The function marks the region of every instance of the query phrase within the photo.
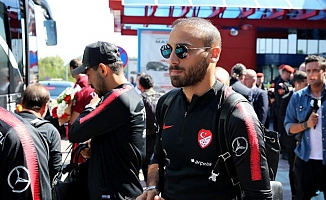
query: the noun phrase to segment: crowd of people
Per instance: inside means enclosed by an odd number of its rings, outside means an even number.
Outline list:
[[[136,78],[129,81],[125,76],[119,50],[115,44],[99,41],[86,46],[82,60],[74,59],[69,63],[72,76],[76,79],[76,92],[68,125],[68,140],[76,146],[81,143],[87,144],[79,159],[79,163],[88,162],[87,199],[135,199],[139,200],[212,199],[272,199],[273,193],[271,187],[262,124],[269,128],[272,121],[274,130],[279,132],[283,158],[288,160],[292,199],[304,200],[314,197],[317,191],[326,191],[326,154],[324,150],[326,146],[324,127],[326,122],[323,116],[326,110],[324,101],[326,97],[325,84],[326,62],[322,56],[308,55],[298,70],[286,64],[279,66],[279,76],[272,81],[271,87],[264,86],[264,73],[248,68],[243,63],[236,63],[229,72],[218,65],[222,41],[219,30],[208,20],[194,17],[174,20],[167,43],[160,48],[162,56],[168,60],[170,80],[175,89],[165,93],[155,92],[153,76],[146,73],[139,73]],[[50,95],[44,86],[36,83],[30,85],[25,89],[22,99],[22,111],[16,114],[0,108],[0,199],[51,199],[51,182],[60,169],[62,161],[60,135],[56,128],[44,118],[47,112]],[[227,96],[238,93],[244,96],[246,100],[238,103],[229,115],[225,142],[233,151],[225,152],[220,148],[218,119],[220,108]],[[218,165],[220,157],[231,162],[236,172],[236,177],[231,177],[227,165]],[[140,169],[143,173],[146,187],[142,186],[139,176]]]

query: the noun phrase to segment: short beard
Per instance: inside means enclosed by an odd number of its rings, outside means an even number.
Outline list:
[[[98,93],[98,96],[101,97],[105,95],[108,91],[106,87],[104,78],[97,73],[97,83],[98,91],[97,89]]]
[[[184,87],[197,85],[199,83],[203,80],[207,72],[207,69],[209,64],[206,63],[206,58],[202,58],[201,60],[196,63],[196,64],[191,66],[187,69],[184,68],[179,66],[171,66],[170,65],[169,70],[174,70],[172,69],[178,70],[182,70],[184,71],[184,75],[180,76],[170,76],[171,84],[175,87]]]

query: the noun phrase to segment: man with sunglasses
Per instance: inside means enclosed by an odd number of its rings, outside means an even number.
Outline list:
[[[233,185],[239,183],[245,199],[272,199],[267,161],[261,127],[253,109],[249,102],[240,102],[230,115],[227,132],[227,143],[232,149],[230,158],[234,164],[239,182],[232,182],[227,172],[225,165],[221,166],[219,173],[213,174],[212,172],[221,152],[217,134],[217,116],[220,103],[224,101],[225,93],[232,93],[232,89],[225,89],[222,83],[215,79],[215,68],[221,52],[221,38],[218,29],[208,21],[200,18],[188,18],[175,21],[167,43],[161,47],[161,53],[163,57],[169,60],[169,72],[172,85],[179,88],[171,92],[176,94],[169,104],[168,108],[164,112],[165,100],[172,93],[169,92],[160,98],[157,106],[156,115],[159,126],[159,130],[153,157],[148,170],[147,187],[144,192],[137,200],[170,199],[235,199],[239,188]],[[159,175],[160,169],[165,169],[165,177]],[[164,187],[158,183],[163,179],[165,180]],[[164,168],[161,161],[162,157],[166,164]],[[161,191],[161,197],[157,196]]]

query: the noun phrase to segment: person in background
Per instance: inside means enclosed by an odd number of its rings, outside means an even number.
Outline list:
[[[267,91],[267,88],[264,84],[264,74],[262,73],[257,73],[257,76],[256,87],[261,89]]]
[[[28,85],[23,94],[22,105],[22,111],[17,114],[29,122],[39,131],[46,140],[49,147],[49,159],[48,164],[51,183],[55,175],[59,172],[61,165],[62,160],[61,145],[61,140],[60,135],[58,131],[49,121],[44,119],[48,109],[48,104],[50,100],[50,94],[48,90],[42,85],[38,83]]]
[[[278,117],[277,112],[278,109],[276,105],[275,96],[275,92],[277,92],[276,88],[275,90],[276,85],[279,81],[281,78],[282,70],[285,65],[286,64],[283,64],[278,67],[278,69],[279,75],[274,78],[271,83],[271,87],[268,89],[268,93],[270,102],[270,113],[272,117],[271,116],[273,123],[273,130],[278,132],[278,124],[273,122],[277,122],[278,121]]]
[[[264,74],[262,73],[257,73],[257,81],[256,86],[261,89],[267,92],[268,98],[268,112],[266,120],[264,126],[267,128],[269,128],[270,124],[270,111],[271,105],[270,96],[268,92],[268,88],[264,85]]]
[[[246,68],[243,64],[239,63],[237,63],[232,67],[231,71],[230,86],[232,86],[232,89],[238,93],[242,95],[250,102],[252,102],[251,92],[249,88],[246,87],[243,83],[246,73]]]
[[[90,103],[90,102],[96,95],[93,88],[88,84],[88,79],[87,75],[79,73],[80,74],[76,74],[72,71],[83,64],[82,63],[80,59],[74,59],[70,61],[70,70],[72,77],[76,80],[74,88],[79,88],[75,95],[74,101],[72,107],[72,112],[70,120],[71,123],[73,123],[79,115],[84,109],[86,105]]]
[[[139,81],[139,88],[142,93],[141,94],[145,106],[146,114],[146,156],[142,166],[142,169],[144,177],[145,182],[147,182],[148,165],[150,164],[150,160],[154,151],[154,147],[155,145],[157,128],[158,128],[157,122],[155,116],[156,111],[156,107],[158,100],[162,95],[162,93],[158,93],[153,89],[154,85],[154,81],[151,75],[147,74],[144,74],[140,76]]]
[[[48,164],[49,156],[49,150],[45,139],[30,123],[13,113],[8,111],[2,107],[0,107],[0,189],[1,193],[0,198],[2,200],[16,199],[27,200],[43,199],[46,200],[52,199]]]
[[[305,62],[303,62],[299,67],[298,71],[299,70],[300,71],[304,71],[305,72],[306,71],[305,66]]]
[[[225,165],[220,169],[219,174],[215,181],[208,178],[213,176],[212,172],[218,157],[222,153],[217,145],[218,131],[216,120],[219,103],[224,101],[226,92],[233,92],[231,88],[226,88],[224,84],[215,79],[215,70],[221,51],[221,39],[220,32],[210,21],[200,18],[180,18],[173,23],[168,42],[160,48],[162,56],[169,61],[169,74],[172,85],[180,89],[173,90],[174,95],[168,109],[162,114],[163,103],[172,92],[169,92],[162,96],[157,104],[156,115],[159,126],[159,130],[152,161],[148,171],[147,187],[144,193],[137,198],[137,200],[184,199],[236,199],[237,190],[232,183],[231,179],[226,171]],[[245,199],[272,199],[270,184],[269,173],[261,128],[252,106],[247,102],[240,102],[230,114],[229,129],[227,133],[227,145],[234,147],[230,157],[235,166],[242,192]],[[240,140],[251,147],[243,151],[231,144],[240,144]],[[165,175],[159,177],[159,169],[165,170]],[[158,188],[159,182],[164,179],[164,187]],[[167,161],[165,168],[159,160]],[[157,195],[162,191],[162,197]]]
[[[326,112],[326,103],[324,100],[326,93],[325,77],[326,73],[326,61],[323,57],[315,55],[310,55],[305,58],[305,66],[307,77],[308,86],[296,92],[294,92],[288,104],[284,124],[286,132],[293,135],[298,139],[298,143],[295,148],[296,158],[294,162],[294,178],[296,193],[295,199],[301,200],[306,199],[310,199],[315,195],[317,190],[322,191],[325,195],[326,189],[326,153],[324,150],[326,147],[326,133],[324,130],[326,123],[324,116]],[[314,104],[320,106],[315,108]]]
[[[69,64],[70,66],[70,71],[71,75],[76,81],[74,87],[74,88],[78,88],[74,98],[71,109],[72,110],[70,120],[67,129],[69,130],[71,123],[73,123],[84,109],[96,95],[93,88],[88,84],[88,79],[87,75],[79,73],[74,74],[73,70],[82,65],[82,61],[80,59],[76,58],[77,59],[72,59]],[[79,163],[85,162],[87,157],[87,156],[83,157],[83,154],[80,154],[78,160]],[[73,151],[76,149],[79,144],[80,143],[74,143],[73,146]],[[71,159],[76,159],[72,157]]]
[[[85,106],[85,109],[72,124],[69,130],[69,140],[74,143],[84,142],[90,139],[90,153],[88,173],[88,187],[90,195],[90,199],[116,199],[135,198],[143,192],[143,189],[139,179],[139,171],[145,157],[146,140],[145,131],[145,109],[142,99],[125,77],[118,47],[111,43],[100,41],[87,45],[84,51],[83,60],[83,64],[73,70],[73,74],[87,73],[88,81],[100,98],[94,98],[89,104]]]
[[[286,160],[288,159],[287,153],[283,144],[283,137],[279,131],[280,128],[278,124],[279,113],[279,109],[280,103],[282,96],[283,96],[293,90],[293,87],[291,83],[290,84],[291,77],[294,72],[294,70],[291,66],[287,65],[284,65],[282,69],[281,76],[281,78],[276,82],[275,87],[275,98],[274,115],[276,119],[275,123],[276,123],[277,130],[273,130],[280,133],[280,141],[282,158]]]
[[[145,74],[146,73],[141,72],[143,73],[138,73],[136,77],[136,87],[135,88],[137,93],[140,94],[141,94],[141,92],[139,88],[139,80],[141,76]]]
[[[285,129],[284,124],[286,113],[287,107],[290,100],[294,92],[298,91],[306,87],[307,85],[307,74],[303,71],[297,71],[296,73],[295,71],[293,78],[294,90],[291,91],[283,96],[282,96],[279,108],[279,116],[278,121],[279,127],[279,131],[283,141],[282,142],[284,146],[288,156],[289,170],[289,179],[292,196],[292,199],[295,199],[296,190],[295,189],[294,181],[293,168],[295,156],[294,150],[296,146],[296,141],[294,136],[292,135],[288,135]]]
[[[130,82],[135,88],[136,86],[136,82],[134,81],[134,77],[132,76],[130,76]]]
[[[215,69],[215,78],[219,81],[223,83],[228,86],[230,85],[230,80],[229,73],[224,68],[217,66]]]
[[[268,103],[269,105],[268,95],[266,91],[261,89],[256,86],[257,80],[257,75],[255,71],[251,69],[247,69],[247,73],[246,73],[244,81],[244,85],[248,87],[251,90],[252,104],[259,120],[262,124],[265,124],[268,114]]]

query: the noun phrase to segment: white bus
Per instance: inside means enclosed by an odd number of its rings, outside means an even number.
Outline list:
[[[44,9],[44,21],[43,25],[46,29],[47,40],[45,41],[48,46],[56,45],[57,41],[56,24],[52,17],[51,11],[46,0],[0,0],[0,106],[12,111],[16,109],[17,103],[20,103],[23,90],[29,83],[37,82],[38,78],[38,58],[37,39],[36,26],[40,26],[41,24],[36,24],[34,7],[39,6]]]

